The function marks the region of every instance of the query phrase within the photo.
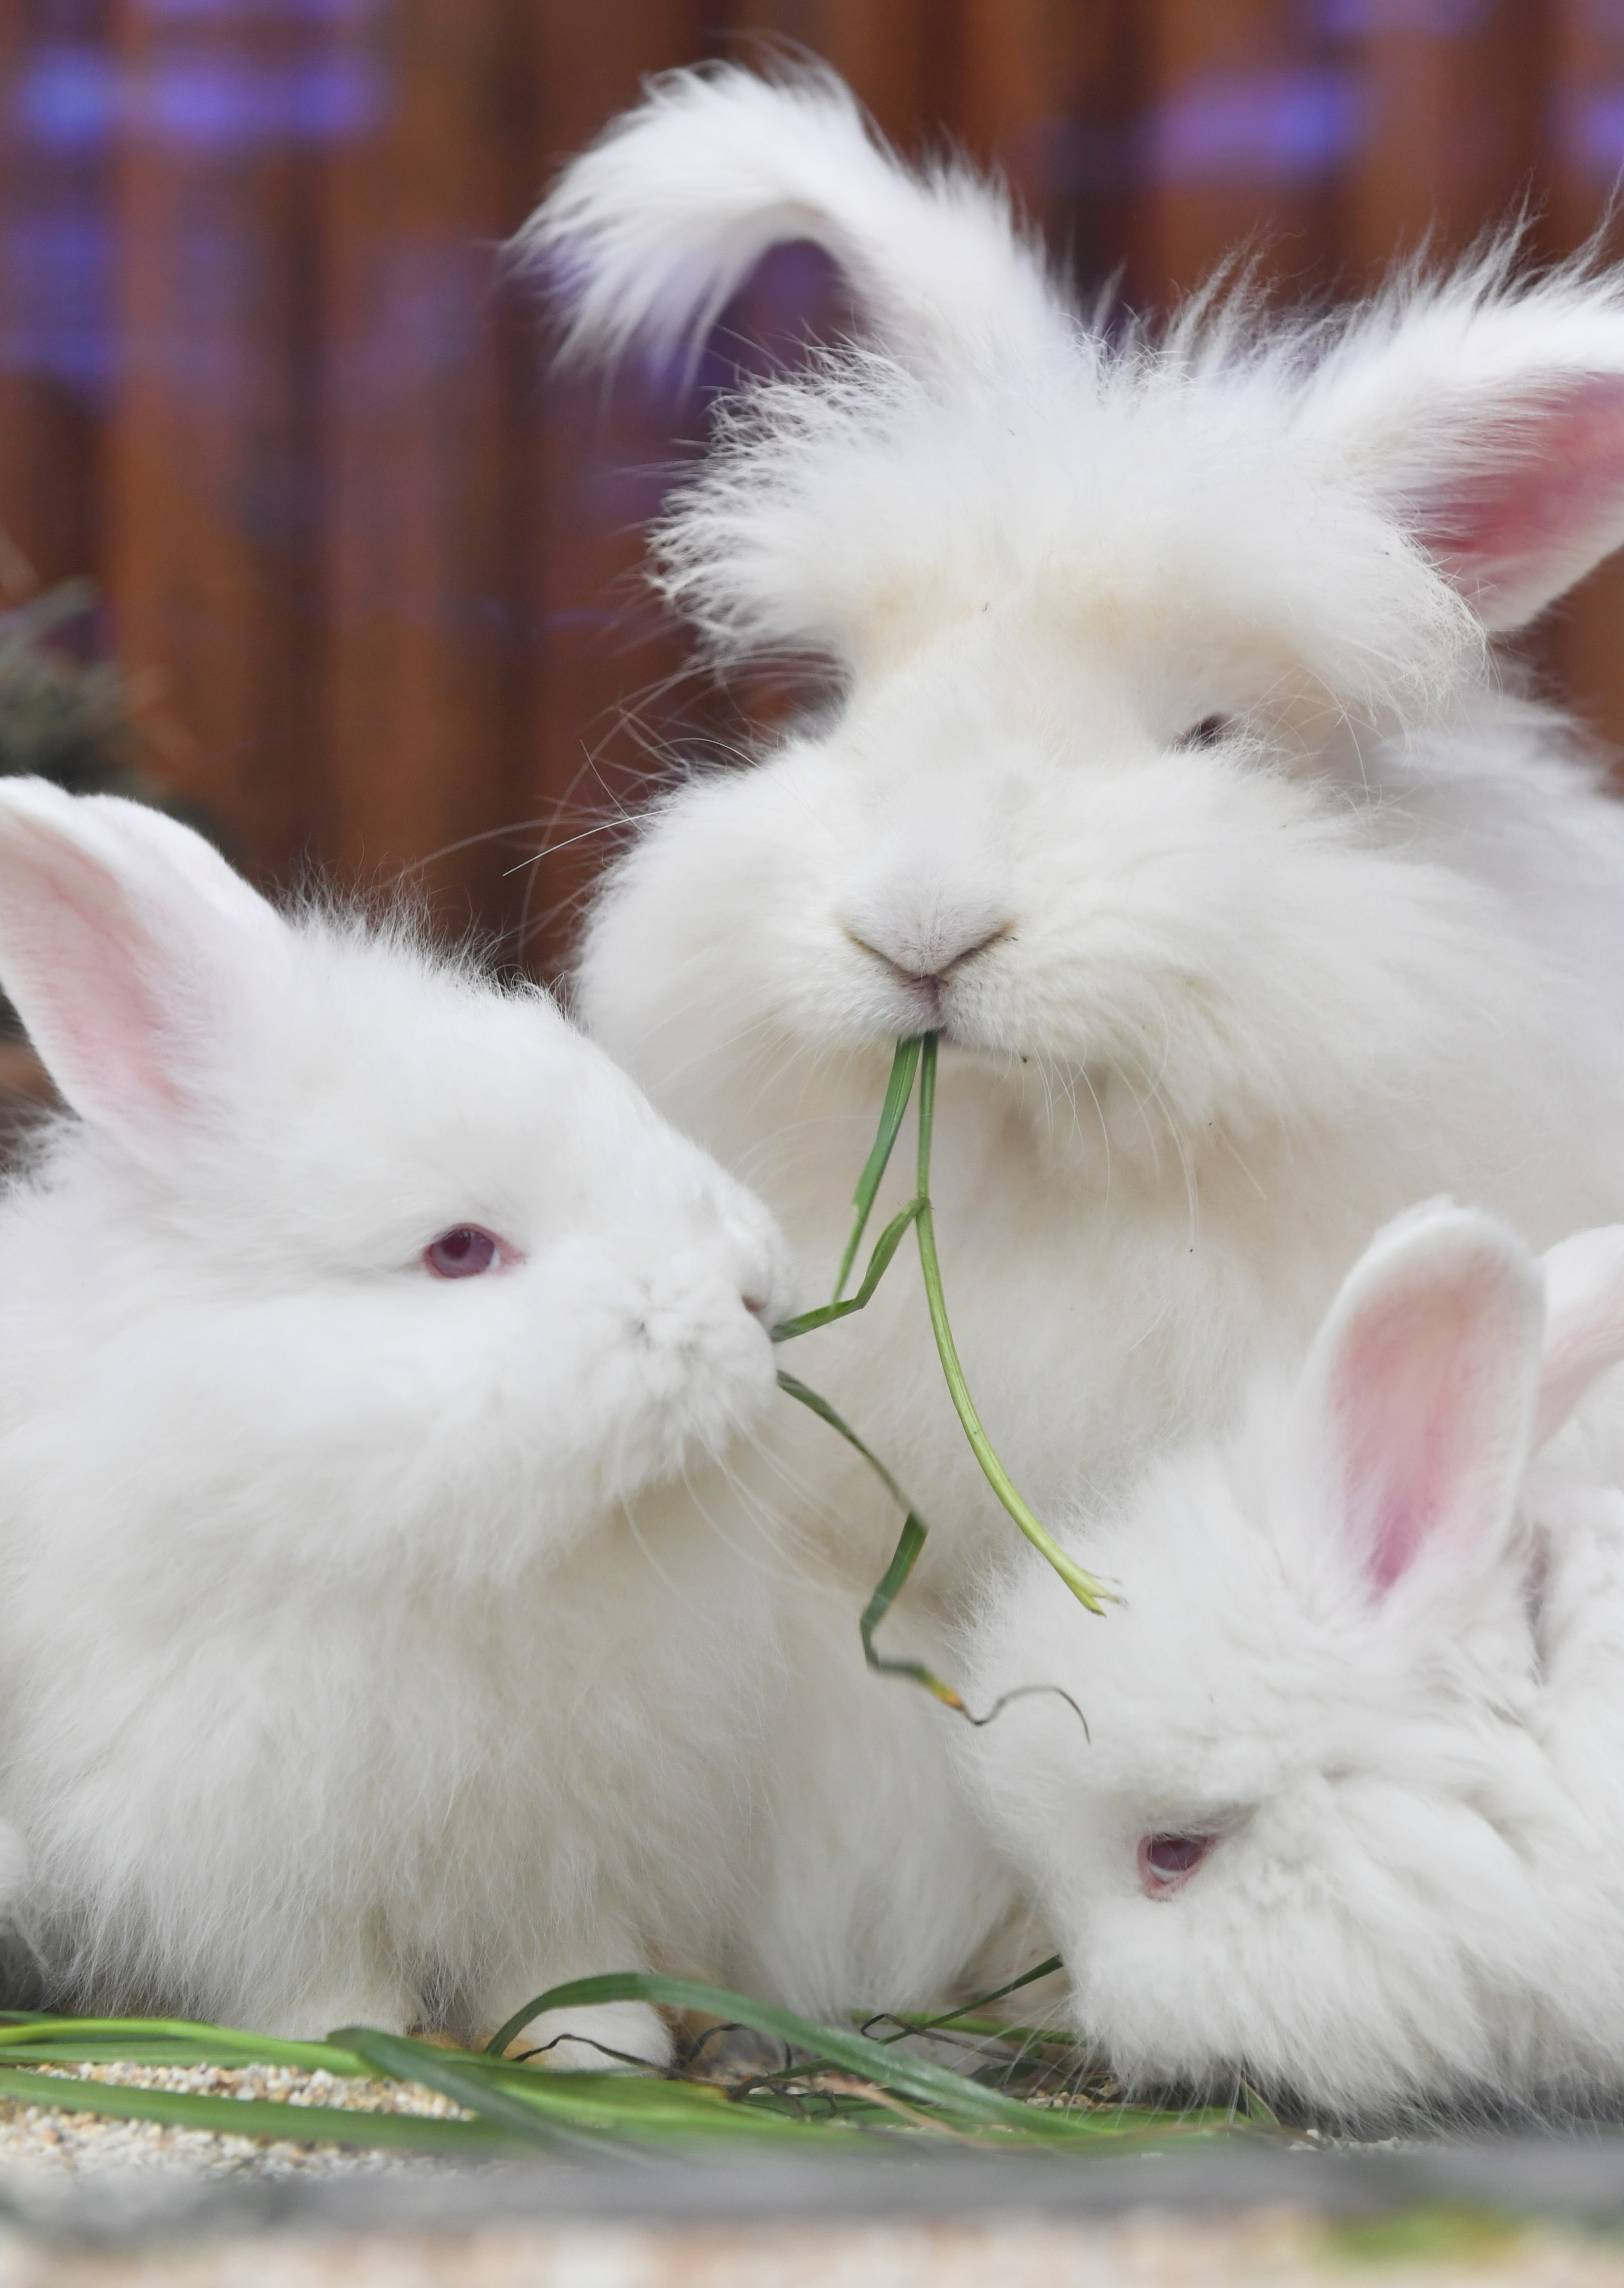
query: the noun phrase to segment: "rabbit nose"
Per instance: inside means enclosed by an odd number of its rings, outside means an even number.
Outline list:
[[[792,1283],[778,1247],[760,1228],[749,1224],[733,1228],[732,1281],[744,1309],[769,1331],[793,1306]]]
[[[859,949],[875,957],[909,983],[940,984],[957,968],[1010,934],[1014,925],[1006,918],[980,910],[940,910],[927,920],[886,920],[867,917],[859,924],[847,923],[846,933]]]

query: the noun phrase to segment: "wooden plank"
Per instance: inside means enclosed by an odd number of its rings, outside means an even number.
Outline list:
[[[350,90],[357,131],[336,147],[324,184],[323,247],[327,812],[324,850],[342,875],[389,880],[402,870],[454,921],[504,919],[500,830],[513,815],[523,631],[514,598],[517,516],[510,379],[495,292],[500,242],[522,216],[514,164],[528,127],[513,0],[395,0],[387,11],[352,12],[343,30],[336,84]]]
[[[1126,157],[1137,180],[1127,253],[1130,299],[1159,307],[1199,285],[1220,262],[1242,249],[1256,253],[1265,271],[1294,283],[1323,275],[1327,261],[1329,191],[1351,132],[1349,91],[1327,60],[1323,37],[1308,12],[1286,0],[1150,0],[1137,13],[1139,110]]]
[[[1590,0],[1557,0],[1548,14],[1549,91],[1544,109],[1548,134],[1540,184],[1547,197],[1545,239],[1553,252],[1567,252],[1587,242],[1604,222],[1624,160],[1624,20],[1616,11],[1590,4]],[[1543,660],[1580,717],[1613,751],[1615,777],[1624,791],[1624,558],[1616,556],[1593,574],[1556,611],[1544,632]],[[1610,260],[1624,259],[1624,222],[1614,213],[1604,247]]]
[[[566,964],[580,906],[618,812],[654,782],[649,751],[673,729],[674,703],[657,694],[685,660],[686,646],[642,587],[643,525],[664,490],[659,473],[698,423],[698,407],[635,372],[615,386],[546,374],[540,282],[531,282],[515,297],[515,357],[523,379],[523,592],[528,600],[525,720],[513,814],[536,858],[513,878],[525,959],[550,976]],[[586,15],[570,0],[544,0],[529,11],[532,38],[528,69],[532,107],[525,204],[533,201],[562,163],[635,96],[643,75],[698,59],[706,52],[698,12],[684,0],[609,0]]]
[[[0,601],[28,587],[101,569],[100,428],[112,330],[107,266],[111,228],[110,88],[105,4],[88,0],[72,13],[39,6],[0,8],[0,113],[8,123],[0,143]]]
[[[906,147],[938,139],[944,122],[951,119],[959,32],[955,9],[943,0],[738,0],[727,19],[731,51],[744,57],[801,50],[827,62],[847,80],[887,137]]]
[[[1069,0],[961,0],[951,120],[974,155],[997,167],[1013,187],[1026,214],[1045,231],[1059,258],[1071,264],[1087,286],[1103,284],[1121,261],[1130,218],[1131,133],[1141,49],[1135,28],[1142,15],[1131,0],[1100,0],[1080,8]]]
[[[1373,281],[1426,240],[1441,254],[1458,250],[1513,211],[1533,179],[1540,156],[1545,37],[1542,13],[1520,0],[1485,0],[1474,9],[1402,7],[1391,0],[1367,0],[1343,12],[1348,31],[1331,48],[1336,69],[1346,75],[1357,105],[1358,134],[1336,200],[1339,243],[1354,278]]]
[[[109,582],[123,657],[131,671],[164,677],[171,705],[195,746],[184,790],[219,817],[249,864],[275,874],[292,864],[321,813],[312,657],[321,624],[314,584],[314,211],[309,150],[296,131],[319,24],[292,12],[183,10],[121,0],[117,23],[127,128],[118,171],[120,366],[109,451]]]

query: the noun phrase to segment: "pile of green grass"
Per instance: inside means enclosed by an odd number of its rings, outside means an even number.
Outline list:
[[[716,1987],[650,1974],[625,1973],[577,1981],[536,1998],[482,2050],[466,2050],[362,2027],[337,2030],[323,2042],[299,2042],[189,2022],[0,2014],[0,2100],[238,2136],[410,2150],[445,2157],[512,2156],[535,2148],[566,2153],[788,2146],[830,2150],[867,2141],[896,2147],[948,2139],[978,2147],[1064,2154],[1126,2144],[1142,2147],[1272,2128],[1267,2109],[1244,2096],[1232,2109],[1149,2109],[1124,2106],[1053,2033],[994,2022],[976,2005],[943,2018],[871,2021],[883,2034],[824,2026]],[[538,2055],[505,2055],[514,2032],[540,2013],[629,1998],[752,2030],[784,2047],[784,2065],[724,2084],[705,2077],[706,2038],[692,2044],[689,2061],[665,2073],[556,2070]],[[68,2079],[37,2070],[108,2062],[167,2067],[275,2065],[429,2087],[473,2117],[458,2120],[205,2095]],[[925,2032],[966,2045],[965,2071],[943,2066],[901,2046],[907,2035]]]

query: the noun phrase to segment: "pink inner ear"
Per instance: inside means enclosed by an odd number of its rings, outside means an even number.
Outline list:
[[[1463,1250],[1391,1265],[1355,1306],[1332,1347],[1321,1418],[1340,1475],[1341,1530],[1357,1564],[1375,1587],[1386,1592],[1436,1543],[1466,1556],[1494,1548],[1512,1514],[1528,1450],[1538,1367],[1540,1299],[1532,1268],[1493,1252]]]
[[[163,1056],[167,1045],[165,1020],[119,942],[92,931],[91,957],[77,965],[63,963],[62,992],[52,1012],[52,1039],[41,1045],[52,1064],[64,1067],[63,1084],[70,1089],[80,1073],[94,1074],[100,1102],[116,1107],[130,1121],[139,1123],[155,1113],[179,1113],[185,1101]]]
[[[1459,1310],[1448,1307],[1453,1299],[1423,1294],[1405,1299],[1406,1307],[1376,1323],[1355,1326],[1344,1343],[1331,1397],[1341,1432],[1346,1515],[1369,1577],[1385,1591],[1409,1568],[1444,1519],[1450,1497],[1471,1458],[1462,1450]]]
[[[1412,504],[1415,535],[1445,568],[1491,627],[1509,628],[1530,617],[1624,538],[1624,377],[1595,373],[1550,384],[1504,406],[1504,437],[1487,432],[1483,458],[1427,488]]]
[[[67,1100],[93,1124],[123,1135],[168,1127],[187,1107],[175,1069],[174,1009],[183,1003],[191,982],[172,947],[160,951],[152,918],[135,914],[124,884],[71,846],[39,836],[14,849],[0,846],[0,947],[7,984],[36,1048]],[[169,1004],[155,992],[152,971],[166,966],[171,974]]]

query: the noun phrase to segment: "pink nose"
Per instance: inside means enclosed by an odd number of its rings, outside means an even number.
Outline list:
[[[870,916],[858,924],[847,924],[847,933],[853,941],[908,981],[939,983],[953,971],[1009,934],[1014,926],[1006,918],[981,910],[975,912],[944,910],[924,919],[912,921]]]

